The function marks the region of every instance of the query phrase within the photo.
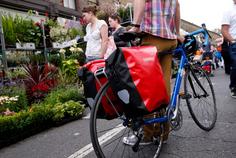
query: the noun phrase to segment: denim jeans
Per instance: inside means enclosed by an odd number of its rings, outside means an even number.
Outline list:
[[[87,63],[94,60],[101,59],[102,59],[102,58],[94,56],[87,56],[86,59],[86,63]]]
[[[230,88],[236,88],[236,43],[232,44],[230,46],[230,51],[231,65],[230,80]]]

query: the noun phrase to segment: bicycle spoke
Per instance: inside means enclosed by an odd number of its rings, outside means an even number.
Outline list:
[[[113,149],[112,153],[114,153],[115,149],[117,148],[119,143],[119,144],[121,139],[117,142],[116,147]],[[125,135],[127,129],[124,130],[123,134],[122,134],[123,137]],[[118,140],[119,138],[110,142],[111,142]],[[122,154],[122,157],[123,157],[123,154]],[[121,138],[121,137],[120,137]],[[123,151],[124,152],[124,151]]]
[[[214,92],[211,81],[210,80],[206,74],[199,67],[199,71],[202,71],[201,76],[200,78],[198,75],[194,74],[194,71],[188,71],[185,76],[184,85],[185,90],[186,94],[189,94],[193,96],[189,98],[186,98],[187,105],[191,115],[195,123],[201,128],[208,131],[212,129],[214,127],[216,120],[216,106],[215,101]]]

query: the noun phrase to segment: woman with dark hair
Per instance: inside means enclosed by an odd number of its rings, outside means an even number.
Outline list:
[[[89,6],[84,8],[83,8],[82,12],[83,16],[83,18],[88,24],[86,28],[86,34],[84,38],[85,41],[87,41],[86,51],[85,56],[86,54],[86,62],[98,59],[104,58],[104,54],[106,53],[108,38],[108,27],[105,21],[104,20],[100,20],[96,17],[97,7],[95,6]]]
[[[120,25],[121,21],[121,18],[116,14],[114,14],[108,17],[110,18],[108,19],[110,27],[114,30],[113,31],[111,35],[113,36],[114,40],[115,43],[117,47],[123,47],[128,46],[127,42],[122,41],[119,36],[119,34],[121,34],[126,31],[126,29]]]

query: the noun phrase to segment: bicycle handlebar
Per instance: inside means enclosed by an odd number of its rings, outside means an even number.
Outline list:
[[[204,42],[203,47],[207,46],[208,44],[209,46],[209,37],[211,40],[211,37],[209,33],[206,28],[205,24],[202,24],[202,28],[193,32],[192,32],[187,35],[190,36],[196,35],[202,33],[204,36],[205,41]]]

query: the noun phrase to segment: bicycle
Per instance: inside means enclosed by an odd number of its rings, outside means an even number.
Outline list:
[[[168,121],[173,130],[177,130],[181,128],[183,119],[182,113],[180,109],[180,99],[185,99],[190,113],[194,121],[202,130],[209,131],[215,126],[217,116],[216,101],[214,90],[210,79],[203,69],[199,66],[196,65],[188,59],[186,48],[192,42],[191,40],[187,43],[183,44],[174,51],[180,54],[181,58],[175,83],[173,91],[169,105],[167,106],[165,114],[155,118],[144,119],[143,117],[131,118],[126,117],[124,114],[119,113],[115,106],[111,103],[112,106],[117,113],[117,118],[109,120],[101,119],[99,118],[98,114],[101,104],[102,98],[106,97],[109,102],[111,102],[108,97],[107,92],[110,86],[109,81],[104,84],[96,95],[90,118],[90,132],[92,144],[97,157],[105,158],[106,157],[149,157],[147,158],[153,157],[155,158],[159,156],[162,147],[164,134],[163,123]],[[154,138],[152,144],[144,146],[139,144],[143,136],[143,125],[153,124],[155,123],[160,123],[160,135]],[[121,139],[125,136],[129,136],[131,134],[135,134],[138,139],[136,143],[132,146],[124,145]],[[209,35],[205,27],[188,34],[188,38],[198,34],[203,34],[206,40],[205,39],[204,45],[208,45]],[[180,95],[180,88],[182,79],[184,79],[184,93]],[[103,70],[99,73],[105,73]]]

